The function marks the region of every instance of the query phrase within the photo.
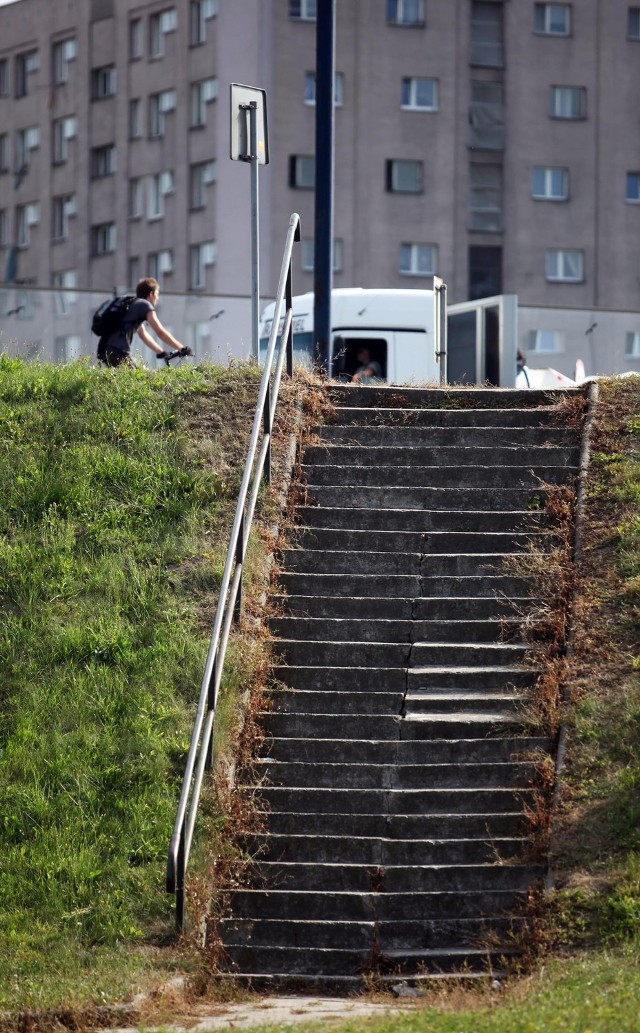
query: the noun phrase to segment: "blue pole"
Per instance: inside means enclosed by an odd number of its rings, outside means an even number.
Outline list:
[[[334,160],[334,93],[335,71],[335,0],[317,0],[316,59],[316,121],[315,144],[315,212],[314,235],[314,328],[316,364],[330,374],[331,295],[333,274],[333,198]]]

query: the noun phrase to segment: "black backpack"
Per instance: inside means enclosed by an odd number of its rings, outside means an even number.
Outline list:
[[[100,337],[107,337],[119,329],[124,316],[137,296],[132,294],[126,294],[111,298],[102,303],[93,315],[91,328],[93,333]]]

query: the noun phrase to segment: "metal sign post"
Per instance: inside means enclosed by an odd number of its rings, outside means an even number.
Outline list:
[[[440,367],[440,383],[444,386],[447,382],[447,286],[440,277],[434,276],[433,280],[434,302],[435,357]]]
[[[269,164],[266,100],[266,92],[262,89],[235,84],[231,84],[231,126],[230,155],[231,159],[251,163],[251,270],[252,292],[252,356],[257,362],[259,357],[259,209],[258,164]]]

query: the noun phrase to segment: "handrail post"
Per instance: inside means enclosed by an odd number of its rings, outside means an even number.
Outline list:
[[[211,675],[208,687],[207,700],[207,711],[211,711],[215,710],[215,687],[218,681],[219,665],[220,662],[219,651],[217,650],[214,657]],[[205,769],[209,771],[212,770],[213,764],[214,740],[213,729],[206,745],[206,752]]]
[[[234,610],[233,619],[235,624],[239,624],[242,608],[243,580],[243,570],[245,547],[245,513],[243,512],[240,523],[236,548],[236,555],[235,559],[236,565],[240,567],[240,578],[234,606]]]
[[[179,847],[177,856],[176,877],[175,897],[176,901],[176,930],[180,933],[184,932],[185,922],[185,842],[186,830],[183,822],[180,834]]]
[[[263,412],[263,432],[267,440],[267,446],[263,474],[266,485],[271,485],[271,387],[269,386],[265,396]]]
[[[293,377],[293,319],[291,323],[287,337],[286,348],[286,363],[287,375]],[[292,263],[290,258],[288,268],[285,291],[286,303],[286,310],[292,309],[293,300],[292,289]]]

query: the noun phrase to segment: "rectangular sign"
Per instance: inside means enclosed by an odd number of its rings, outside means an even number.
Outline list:
[[[237,84],[230,84],[230,156],[232,160],[249,161],[253,157],[257,157],[258,164],[269,164],[266,93],[263,89]],[[250,155],[250,108],[255,107],[256,115],[257,155]]]

